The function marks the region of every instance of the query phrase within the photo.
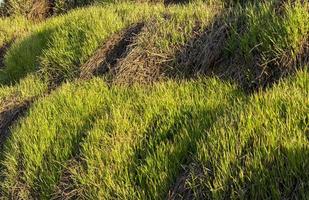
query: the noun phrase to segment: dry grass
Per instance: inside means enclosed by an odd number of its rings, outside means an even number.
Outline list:
[[[115,34],[108,39],[94,54],[86,63],[81,66],[81,75],[80,75],[82,79],[87,79],[92,77],[92,75],[104,74],[112,70],[115,66],[118,60],[122,58],[126,57],[127,48],[132,44],[139,33],[142,29],[144,25],[143,23],[137,23],[127,28],[119,33]]]
[[[4,66],[4,57],[6,53],[7,49],[11,46],[9,44],[5,44],[1,46],[0,47],[0,68],[3,68]]]
[[[9,135],[9,127],[13,125],[14,122],[18,120],[18,119],[27,109],[30,105],[32,101],[32,99],[28,99],[23,101],[21,101],[18,99],[14,98],[14,96],[10,96],[7,100],[1,103],[0,122],[0,150],[2,150],[2,147],[6,139]]]
[[[149,46],[141,48],[137,43],[139,41],[135,41],[127,50],[127,56],[119,61],[112,73],[113,78],[112,82],[116,84],[121,84],[144,83],[150,83],[157,80],[160,75],[160,68],[157,64],[164,62],[161,55],[150,54],[152,53],[148,50],[152,48],[151,43],[149,43]],[[140,37],[143,37],[143,34],[149,33],[151,29],[155,30],[159,26],[153,21],[149,22],[148,21],[140,34]]]

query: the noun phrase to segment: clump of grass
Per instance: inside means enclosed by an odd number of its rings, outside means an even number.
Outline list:
[[[15,39],[17,39],[23,36],[27,33],[28,33],[32,26],[32,23],[24,18],[22,17],[19,17],[15,18],[0,18],[0,48],[4,45],[12,43]]]
[[[5,60],[5,66],[4,77],[9,81],[15,81],[23,77],[29,73],[40,69],[44,72],[46,76],[52,74],[52,69],[54,69],[54,73],[55,79],[59,79],[56,72],[64,74],[73,76],[74,72],[74,68],[78,67],[78,63],[85,61],[85,57],[92,53],[99,44],[100,40],[104,40],[108,35],[109,31],[111,32],[115,31],[121,27],[121,20],[118,19],[117,16],[107,9],[92,9],[91,12],[84,10],[73,12],[70,16],[55,18],[45,23],[39,27],[30,35],[25,39],[17,43],[9,50]],[[66,74],[70,68],[72,73]],[[26,51],[29,47],[32,51]]]
[[[143,31],[136,40],[135,44],[128,51],[128,56],[120,61],[113,74],[114,82],[122,84],[137,82],[144,83],[149,83],[168,76],[168,71],[172,71],[173,75],[177,74],[177,70],[173,68],[173,62],[175,62],[175,56],[177,52],[184,48],[187,42],[194,37],[196,33],[202,30],[207,26],[211,26],[211,23],[217,13],[220,11],[220,7],[209,6],[201,3],[193,3],[185,6],[181,5],[176,6],[172,6],[165,10],[163,14],[156,17],[146,23]]]
[[[34,75],[29,75],[17,84],[13,86],[1,86],[0,89],[0,107],[5,106],[6,103],[11,100],[19,102],[42,94],[47,91],[47,84],[42,81],[38,76]]]
[[[301,55],[303,46],[307,45],[309,33],[309,26],[307,22],[309,18],[308,2],[295,1],[294,3],[288,2],[278,5],[277,1],[268,1],[270,2],[250,3],[245,6],[238,9],[236,16],[238,16],[235,25],[232,25],[232,32],[227,44],[227,60],[229,59],[237,65],[243,65],[243,79],[250,84],[259,85],[264,85],[277,79],[280,75],[297,67],[296,61],[298,57],[306,55]],[[277,11],[281,9],[281,12]],[[253,66],[251,68],[247,66]],[[276,7],[281,6],[280,8]]]
[[[191,174],[187,180],[186,188],[190,188],[192,193],[198,198],[223,199],[229,197],[237,199],[263,199],[268,198],[289,199],[293,198],[302,199],[306,199],[309,197],[308,188],[308,182],[309,174],[306,167],[309,163],[308,154],[309,150],[308,135],[308,124],[309,112],[308,91],[309,79],[307,71],[299,72],[296,76],[282,82],[265,92],[260,92],[250,97],[244,102],[226,110],[224,116],[214,124],[207,135],[197,142],[198,148],[195,157],[196,162]]]
[[[4,57],[8,49],[14,41],[21,38],[29,32],[32,26],[32,23],[21,17],[16,17],[18,18],[0,18],[0,68],[4,68]]]

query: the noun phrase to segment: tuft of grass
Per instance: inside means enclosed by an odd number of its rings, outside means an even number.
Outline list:
[[[239,57],[244,58],[247,64],[252,64],[252,61],[255,61],[257,56],[260,59],[258,64],[263,67],[272,64],[281,65],[281,67],[291,67],[300,52],[304,41],[305,43],[309,35],[309,26],[307,22],[309,19],[309,5],[305,2],[296,1],[293,3],[287,2],[282,5],[278,5],[277,1],[270,1],[265,3],[260,3],[248,4],[245,8],[239,9],[240,13],[239,15],[238,24],[234,26],[227,48],[229,55],[237,53]]]
[[[17,84],[13,86],[0,86],[0,109],[4,106],[9,102],[11,103],[24,101],[25,100],[41,95],[47,91],[47,84],[42,81],[38,76],[34,75],[28,75],[27,77],[22,80]]]

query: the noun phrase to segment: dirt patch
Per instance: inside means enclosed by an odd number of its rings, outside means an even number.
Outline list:
[[[2,108],[0,114],[0,149],[2,149],[3,145],[3,144],[8,136],[9,136],[10,130],[9,132],[9,127],[14,124],[14,123],[19,117],[23,115],[33,101],[32,99],[26,100],[21,102],[13,98],[2,104],[4,105]]]
[[[6,53],[10,46],[11,45],[7,43],[7,44],[2,45],[0,48],[0,69],[4,67],[4,58]]]
[[[172,186],[168,193],[167,198],[169,200],[180,200],[205,199],[210,199],[206,197],[205,196],[205,191],[202,191],[198,184],[194,184],[195,181],[199,181],[203,176],[203,171],[201,167],[193,163],[190,163],[192,164],[183,167],[183,172],[178,177],[175,182]],[[190,180],[191,184],[190,186],[189,182]]]
[[[76,199],[84,197],[84,192],[82,188],[76,188],[74,182],[72,178],[73,172],[74,174],[73,170],[77,170],[75,171],[78,172],[78,168],[81,164],[78,160],[80,159],[78,158],[72,158],[67,164],[66,168],[62,171],[60,178],[59,184],[56,186],[55,191],[53,195],[52,200],[61,200]]]
[[[109,39],[102,47],[98,49],[95,53],[81,68],[81,72],[80,76],[83,80],[91,77],[94,75],[104,74],[108,72],[114,68],[119,59],[123,58],[127,56],[127,51],[128,47],[133,43],[135,38],[139,33],[142,29],[144,25],[143,23],[138,23],[128,28],[120,33],[116,34]]]

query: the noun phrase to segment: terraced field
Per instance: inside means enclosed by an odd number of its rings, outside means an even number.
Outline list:
[[[298,0],[243,1],[131,2],[82,1],[69,3],[64,1],[26,1],[8,0],[1,10],[0,31],[0,199],[309,199],[309,191],[309,2]]]

